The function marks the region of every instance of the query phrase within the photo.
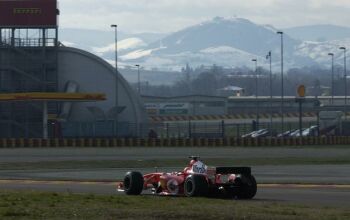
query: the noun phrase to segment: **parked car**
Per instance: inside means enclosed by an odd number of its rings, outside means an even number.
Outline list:
[[[271,132],[267,129],[262,129],[252,135],[251,137],[253,138],[257,138],[266,137],[271,135]]]
[[[302,131],[302,137],[313,136],[318,136],[318,126],[314,126],[316,125],[312,126],[308,128],[303,128]],[[300,137],[300,129],[297,129],[293,131],[288,134],[288,137]]]
[[[296,130],[289,135],[289,137],[300,137],[300,129],[298,129]],[[301,132],[302,131],[303,132],[306,128],[302,128]]]
[[[245,134],[242,135],[241,138],[250,138],[253,134],[257,132],[258,131],[252,131],[252,132]]]
[[[289,137],[291,133],[293,133],[297,130],[293,129],[295,130],[291,130],[278,134],[277,137],[280,138],[285,137]]]
[[[266,129],[261,129],[259,130],[250,132],[250,133],[245,134],[240,137],[244,138],[253,138],[257,135],[266,131]]]
[[[318,126],[314,125],[316,126],[312,126],[308,128],[303,130],[302,135],[303,137],[310,136],[318,136]]]

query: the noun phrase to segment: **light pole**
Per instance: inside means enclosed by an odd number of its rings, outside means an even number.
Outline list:
[[[140,65],[138,64],[134,65],[138,68],[138,92],[139,96],[141,96],[141,92],[140,81]],[[137,133],[139,135],[140,128],[141,124],[140,126],[138,119],[136,119],[137,123],[136,121]]]
[[[277,34],[279,34],[281,37],[281,124],[282,134],[284,131],[284,81],[283,66],[284,50],[283,45],[284,47],[283,37],[283,33],[282,31],[278,31]]]
[[[138,69],[138,92],[140,96],[141,94],[140,79],[140,65],[138,64],[136,65],[135,65]]]
[[[347,107],[346,109],[347,101],[347,78],[346,63],[346,47],[340,47],[339,49],[344,51],[344,88],[345,92],[344,90],[345,94],[344,104],[345,112],[345,120],[347,117]]]
[[[269,79],[270,95],[270,130],[272,130],[272,122],[273,110],[272,112],[273,103],[272,86],[272,53],[273,52],[269,51],[266,57],[266,59],[269,59],[269,66],[270,74]]]
[[[118,109],[119,111],[118,105],[119,107],[118,98],[119,94],[118,89],[118,47],[117,43],[118,41],[117,28],[118,26],[114,24],[112,24],[111,27],[114,28],[115,34],[115,109],[116,107],[115,112],[116,110],[115,120],[116,136],[119,136],[119,130],[118,126],[119,124],[118,113],[119,115]]]
[[[257,63],[257,59],[252,59],[252,62],[255,62],[255,87],[256,107],[256,130],[260,129],[259,128],[259,111],[258,94],[258,74]]]
[[[332,106],[334,103],[334,53],[328,53],[329,57],[330,55],[332,59],[331,70],[332,70],[331,79],[331,94],[332,92],[331,97],[332,97],[331,100]]]

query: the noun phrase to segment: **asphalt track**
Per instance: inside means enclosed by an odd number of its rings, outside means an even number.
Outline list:
[[[9,162],[30,162],[53,161],[70,161],[107,160],[137,160],[168,159],[186,158],[191,155],[198,155],[205,159],[206,157],[215,158],[232,158],[232,160],[246,158],[286,158],[290,157],[297,158],[302,158],[306,157],[315,158],[326,158],[350,156],[350,148],[316,147],[301,148],[295,147],[258,147],[260,148],[238,147],[233,148],[227,147],[171,147],[167,148],[159,147],[145,147],[99,148],[37,148],[33,149],[29,148],[5,149],[0,149],[0,163]]]
[[[30,149],[26,148],[20,149],[0,149],[0,164],[23,162],[42,162],[43,164],[47,161],[51,162],[80,161],[126,160],[130,161],[135,160],[174,159],[181,159],[186,158],[190,155],[201,155],[205,163],[205,158],[231,158],[234,166],[235,159],[242,159],[261,158],[274,160],[276,158],[350,158],[350,148],[322,147],[295,148],[291,147],[237,148],[221,147],[211,148],[207,147],[169,148],[156,147],[152,148],[138,148],[130,147],[128,148],[40,148]],[[346,184],[350,185],[350,164],[332,165],[306,165],[252,166],[253,172],[259,183],[302,183],[325,184]],[[118,179],[122,179],[126,171],[129,171],[127,163],[124,168],[89,169],[52,169],[48,170],[43,167],[42,169],[28,170],[8,170],[0,169],[0,179],[20,179],[49,180],[73,180],[112,181]],[[171,172],[183,169],[185,163],[182,167],[166,168],[162,168],[161,171]],[[135,169],[143,173],[154,172],[155,168],[141,168]]]
[[[281,165],[279,166],[252,166],[252,171],[254,175],[259,183],[291,183],[326,184],[346,184],[350,185],[350,165],[344,165]],[[91,168],[83,169],[45,169],[23,170],[0,170],[0,179],[6,179],[39,180],[64,180],[87,181],[111,181],[122,180],[126,172],[132,170],[140,171],[142,173],[147,173],[159,171],[164,172],[181,171],[185,165],[182,167],[146,168],[103,168],[95,169]]]
[[[60,148],[24,149],[0,149],[0,163],[33,162],[58,161],[85,161],[108,160],[147,160],[163,158],[185,158],[190,155],[199,155],[203,158],[230,158],[234,159],[251,158],[266,158],[270,159],[291,157],[296,158],[327,158],[350,157],[350,148],[326,148],[322,147],[304,148],[278,148],[268,147],[266,148]],[[318,204],[328,206],[335,206],[350,207],[350,165],[299,165],[277,166],[253,166],[253,172],[259,183],[284,183],[283,185],[259,185],[259,189],[255,200],[298,203],[305,204]],[[88,193],[114,195],[121,195],[115,191],[115,184],[110,180],[121,179],[127,169],[74,169],[62,170],[48,169],[27,170],[0,170],[0,190],[32,190],[56,192]],[[79,180],[81,181],[52,181],[57,179]],[[303,184],[304,182],[317,184],[312,186]],[[285,183],[302,183],[299,185],[289,185]],[[142,172],[154,171],[140,168]],[[170,171],[178,168],[166,168]]]

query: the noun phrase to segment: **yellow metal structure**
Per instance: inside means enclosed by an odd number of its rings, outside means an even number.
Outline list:
[[[101,93],[50,93],[36,92],[38,93],[32,92],[34,93],[18,93],[0,94],[0,101],[53,101],[58,102],[73,101],[78,102],[97,101],[101,101],[106,100],[106,95]]]
[[[43,103],[43,139],[48,139],[48,119],[55,119],[58,117],[55,115],[48,115],[48,102],[87,102],[102,101],[106,100],[106,95],[101,93],[57,93],[35,92],[30,93],[18,93],[0,94],[0,101],[6,102],[27,101],[31,102],[32,101],[37,101]]]

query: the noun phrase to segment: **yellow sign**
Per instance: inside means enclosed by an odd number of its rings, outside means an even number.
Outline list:
[[[305,97],[306,89],[304,85],[300,85],[298,88],[297,93],[298,91],[298,96],[301,97]]]
[[[40,8],[14,8],[13,10],[13,14],[41,14],[42,12]]]

